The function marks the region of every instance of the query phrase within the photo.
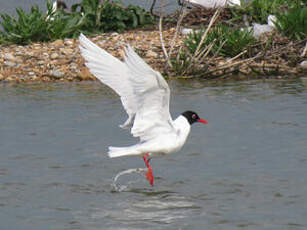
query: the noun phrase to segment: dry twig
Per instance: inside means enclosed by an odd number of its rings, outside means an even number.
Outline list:
[[[162,27],[163,16],[163,12],[164,0],[162,1],[161,2],[160,14],[159,25],[159,36],[163,52],[167,62],[170,67],[172,68],[172,64],[171,63],[165,47],[163,36]]]

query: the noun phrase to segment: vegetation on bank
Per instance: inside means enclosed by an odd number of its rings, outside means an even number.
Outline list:
[[[170,76],[203,76],[215,78],[229,74],[236,73],[274,74],[278,75],[282,72],[294,72],[290,69],[296,66],[305,59],[307,50],[307,5],[304,0],[250,0],[249,2],[241,1],[243,6],[219,9],[200,9],[196,8],[188,9],[185,2],[179,11],[171,17],[164,18],[160,17],[159,25],[161,44],[161,49],[165,58],[165,64],[162,72]],[[137,6],[131,6],[124,7],[120,1],[83,0],[79,3],[72,5],[70,11],[59,9],[53,12],[51,3],[47,2],[48,14],[44,13],[36,6],[32,7],[29,13],[25,13],[22,9],[16,9],[17,18],[6,14],[2,14],[0,23],[4,29],[0,33],[0,44],[28,44],[34,42],[43,42],[66,38],[76,38],[80,32],[87,34],[99,34],[112,31],[121,32],[127,30],[157,24],[157,17]],[[252,28],[246,26],[254,23],[267,24],[267,17],[272,14],[276,17],[273,23],[276,30],[261,38],[254,38]],[[163,39],[162,26],[176,28],[173,39],[166,45]],[[178,43],[177,37],[182,27],[188,27],[192,24],[195,29],[185,37],[183,41]],[[196,24],[188,22],[196,18]],[[200,15],[204,12],[205,16]]]
[[[266,24],[267,22],[267,17],[270,15],[285,14],[289,8],[290,9],[300,7],[302,8],[307,6],[305,0],[256,0],[252,0],[244,4],[243,2],[243,8],[240,8],[241,15],[245,14],[249,15],[250,19],[250,21],[262,24]]]
[[[85,34],[94,34],[112,31],[121,32],[125,30],[144,26],[152,24],[156,22],[155,17],[140,7],[131,5],[124,7],[120,1],[112,1],[86,0],[82,0],[81,3],[73,4],[70,11],[65,11],[60,8],[53,12],[52,5],[48,0],[47,5],[47,14],[41,11],[38,6],[33,6],[29,13],[25,13],[21,8],[16,8],[17,18],[16,18],[7,14],[1,14],[2,21],[0,23],[4,30],[0,32],[0,43],[27,44],[33,42],[43,42],[66,38],[77,37],[81,32]]]
[[[70,12],[59,9],[53,12],[51,3],[47,1],[47,5],[48,13],[42,12],[37,6],[33,6],[28,14],[20,8],[16,8],[17,18],[6,14],[1,14],[1,19],[0,23],[3,28],[0,32],[0,43],[4,43],[25,44],[33,42],[42,41],[42,42],[65,38],[77,37],[80,32],[87,34],[94,34],[112,31],[121,32],[125,30],[154,24],[158,20],[154,16],[140,7],[131,5],[124,7],[120,0],[113,1],[107,0],[103,1],[95,0],[82,0],[80,3],[72,4]],[[231,18],[227,21],[236,29],[236,25],[243,26],[246,19],[243,17],[247,15],[249,23],[255,23],[266,24],[268,16],[271,14],[276,15],[277,19],[275,24],[280,33],[293,39],[304,39],[307,35],[307,4],[302,0],[251,0],[248,2],[242,1],[242,7],[231,7]],[[229,33],[228,28],[220,26],[221,32],[213,31],[212,33],[219,37],[222,32],[222,37],[227,37]],[[240,40],[244,43],[245,39]]]
[[[169,58],[168,67],[169,74],[199,76],[209,75],[222,76],[228,73],[238,73],[241,65],[249,65],[249,69],[255,73],[276,74],[280,74],[279,68],[287,69],[290,62],[292,67],[303,61],[306,54],[307,42],[307,4],[302,0],[274,0],[270,1],[264,0],[252,0],[239,7],[233,7],[228,9],[216,10],[214,15],[211,15],[206,27],[197,28],[188,34],[177,54],[169,55],[164,55]],[[269,15],[274,15],[273,25],[279,33],[272,32],[265,37],[256,38],[253,34],[255,27],[251,26],[247,28],[246,24],[252,25],[257,22],[260,27],[264,24],[268,24],[268,19]],[[260,71],[250,65],[252,61],[254,65],[257,60],[267,61],[270,65],[270,69],[264,68]],[[278,52],[281,54],[284,47],[292,50],[286,54],[288,64],[277,59]],[[299,49],[294,57],[292,53],[295,48],[305,46],[305,49],[300,56]],[[189,18],[189,14],[193,15],[202,13],[200,11],[192,11],[185,17]],[[283,48],[277,43],[284,44]],[[222,56],[225,61],[220,61]],[[208,10],[204,12],[211,14]],[[188,19],[185,26],[189,24]],[[284,42],[289,39],[288,44]],[[292,43],[292,47],[287,45]]]
[[[271,1],[263,0],[253,0],[245,6],[239,9],[240,15],[247,15],[250,17],[249,20],[250,23],[255,22],[253,23],[267,24],[268,16],[271,15],[275,15],[276,17],[275,25],[278,31],[282,34],[295,40],[296,39],[301,40],[307,37],[307,5],[306,1],[302,0],[269,0]]]

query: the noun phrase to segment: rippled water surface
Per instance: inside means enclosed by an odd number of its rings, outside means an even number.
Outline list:
[[[210,123],[206,126],[199,124],[193,125],[191,134],[184,148],[176,154],[152,159],[152,165],[156,179],[156,184],[152,189],[142,175],[136,174],[123,175],[120,179],[124,191],[116,192],[112,186],[113,179],[117,173],[131,168],[144,167],[142,159],[137,157],[127,158],[109,159],[106,154],[108,145],[123,146],[136,142],[127,131],[123,131],[117,126],[127,118],[117,97],[112,91],[96,82],[92,83],[33,84],[21,85],[0,84],[0,229],[28,230],[45,229],[49,230],[76,229],[206,229],[214,230],[249,229],[272,229],[276,230],[307,229],[307,84],[299,79],[291,81],[251,81],[247,82],[209,83],[197,81],[169,81],[172,92],[171,111],[174,117],[187,109],[195,110]]]

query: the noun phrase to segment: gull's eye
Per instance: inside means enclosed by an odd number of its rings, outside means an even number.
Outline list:
[[[194,114],[192,115],[192,119],[195,119],[193,120],[197,119],[197,115],[195,114]]]

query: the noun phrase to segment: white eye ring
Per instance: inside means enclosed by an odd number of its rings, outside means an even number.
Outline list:
[[[196,119],[196,114],[193,114],[192,117],[192,119]]]

